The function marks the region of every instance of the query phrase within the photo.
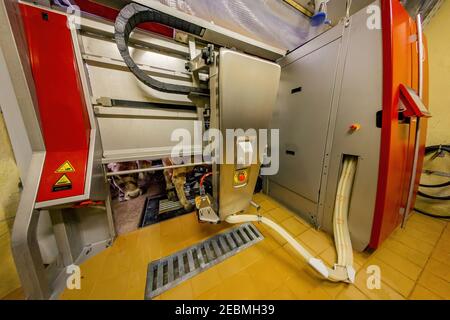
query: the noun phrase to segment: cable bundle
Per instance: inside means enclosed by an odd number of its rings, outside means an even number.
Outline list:
[[[425,151],[425,155],[428,155],[434,153],[432,160],[436,159],[440,155],[446,152],[450,154],[450,145],[439,145],[427,147]],[[435,200],[446,201],[450,201],[450,196],[435,196],[427,194],[419,190],[418,195],[424,198]],[[431,213],[415,208],[414,210],[421,214],[435,218],[444,219],[450,219],[450,215],[440,215]],[[420,184],[420,187],[434,189],[438,188],[442,188],[450,186],[450,179],[448,182],[433,185],[425,184]]]

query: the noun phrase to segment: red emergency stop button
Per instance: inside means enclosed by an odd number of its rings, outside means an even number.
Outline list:
[[[352,124],[349,129],[350,129],[351,132],[355,132],[360,130],[361,129],[361,125],[357,123],[353,124]]]
[[[241,186],[247,183],[248,177],[248,172],[245,170],[239,170],[234,173],[234,182],[235,186]]]

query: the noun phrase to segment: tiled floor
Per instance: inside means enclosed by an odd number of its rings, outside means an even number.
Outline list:
[[[397,230],[387,242],[372,255],[355,253],[355,266],[358,272],[355,285],[331,283],[321,279],[307,265],[278,235],[260,224],[256,225],[266,238],[261,242],[221,263],[161,295],[158,299],[450,299],[450,226],[445,222],[413,214],[406,228]],[[60,299],[144,299],[147,266],[150,261],[163,257],[201,241],[227,228],[226,223],[218,226],[198,223],[195,214],[190,214],[119,237],[112,247],[82,265],[82,290],[65,290]],[[266,196],[259,194],[254,198],[262,207],[262,214],[281,224],[304,245],[331,266],[336,259],[332,238],[312,228],[288,210]],[[367,284],[368,277],[367,268],[373,265],[380,266],[382,280],[381,289],[369,290]]]

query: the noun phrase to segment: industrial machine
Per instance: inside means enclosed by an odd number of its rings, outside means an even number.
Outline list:
[[[77,9],[70,2],[24,1],[5,0],[0,2],[0,25],[1,64],[9,76],[0,90],[2,107],[22,176],[23,190],[13,230],[13,253],[24,290],[29,298],[57,298],[65,284],[67,266],[80,263],[112,245],[116,236],[108,179],[115,176],[206,166],[211,169],[202,177],[211,179],[211,188],[206,190],[202,183],[195,202],[200,222],[216,223],[262,222],[281,234],[320,275],[333,281],[353,282],[352,250],[376,249],[398,225],[407,220],[417,189],[425,141],[428,93],[426,42],[422,34],[420,16],[415,21],[397,0],[362,1],[352,11],[347,7],[342,18],[327,26],[315,26],[298,48],[290,50],[250,37],[153,0],[115,1],[116,8],[85,0],[76,1]],[[253,192],[262,166],[277,165],[279,170],[264,178],[264,191],[317,227],[334,234],[339,260],[332,270],[310,254],[283,229],[270,220],[257,215],[241,215],[252,203]],[[107,171],[110,164],[169,159],[172,164],[125,170]],[[279,132],[279,142],[257,144],[259,129]],[[230,137],[233,149],[224,149],[220,137]],[[331,10],[334,1],[316,1]],[[204,152],[218,146],[221,152]]]

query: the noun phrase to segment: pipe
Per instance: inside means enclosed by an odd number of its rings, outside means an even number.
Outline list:
[[[316,258],[311,254],[283,228],[271,220],[262,216],[254,215],[231,215],[226,218],[226,222],[232,224],[238,224],[248,222],[260,222],[266,225],[275,231],[287,241],[300,255],[308,264],[326,279],[335,282],[343,282],[354,283],[356,273],[353,267],[353,254],[347,220],[352,188],[356,170],[357,158],[348,156],[344,157],[344,164],[337,192],[334,216],[334,233],[336,249],[338,254],[338,262],[333,269],[327,267],[321,259]]]
[[[414,197],[414,193],[416,185],[417,171],[418,166],[420,149],[421,127],[421,121],[420,117],[416,117],[416,128],[414,144],[414,153],[413,164],[410,183],[409,186],[408,196],[404,216],[403,215],[402,227],[405,227],[406,222],[410,214],[411,210],[413,206],[412,202]],[[419,98],[423,100],[424,77],[423,79],[424,47],[423,40],[422,19],[419,13],[416,20],[418,39],[418,57],[419,63],[418,67],[419,85],[418,83]]]
[[[162,166],[139,169],[123,171],[113,172],[109,172],[105,175],[108,177],[115,176],[120,176],[133,174],[142,173],[147,173],[166,170],[181,168],[188,167],[192,167],[206,165],[210,165],[210,163],[204,162],[202,163],[184,164],[178,165],[166,166]]]
[[[414,208],[415,211],[423,215],[433,218],[448,220],[450,220],[450,215],[441,215],[427,212],[417,208]]]
[[[348,213],[353,183],[356,171],[357,159],[353,157],[346,157],[344,160],[343,170],[339,184],[335,204],[335,210],[333,218],[333,223],[334,235],[338,257],[338,266],[342,266],[344,267],[353,265],[353,254],[348,226]]]

